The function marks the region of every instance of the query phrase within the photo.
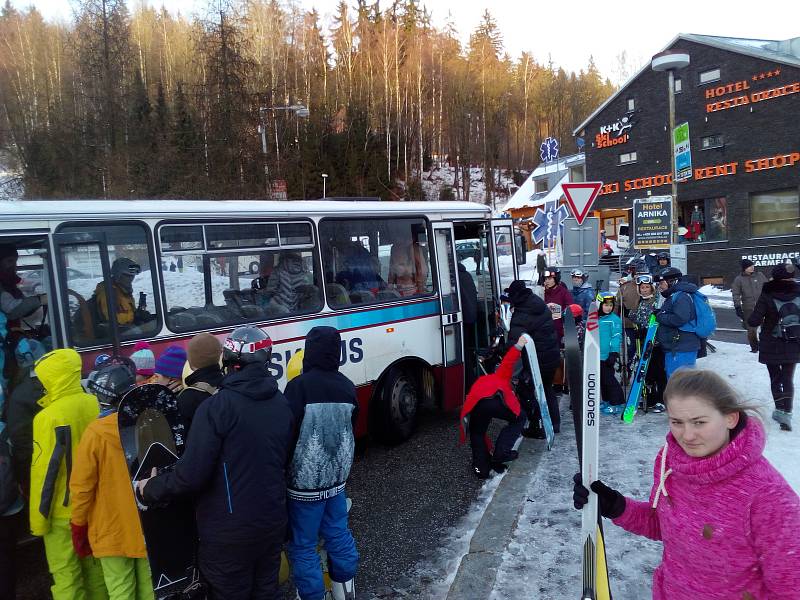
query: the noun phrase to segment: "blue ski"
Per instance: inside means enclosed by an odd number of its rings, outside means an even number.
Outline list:
[[[551,418],[547,404],[542,377],[541,376],[535,344],[533,340],[528,334],[524,334],[528,339],[525,348],[532,376],[534,391],[541,415],[543,428],[545,432],[548,451],[552,448],[554,437],[554,431]]]
[[[652,354],[658,324],[655,317],[655,314],[651,314],[648,324],[647,333],[645,340],[642,346],[641,355],[636,368],[625,408],[622,415],[622,420],[627,423],[632,423],[634,419]]]

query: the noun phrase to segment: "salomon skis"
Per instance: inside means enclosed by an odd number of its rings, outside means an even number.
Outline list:
[[[636,412],[639,400],[644,384],[650,360],[652,356],[656,333],[658,326],[656,319],[655,314],[651,314],[649,319],[646,337],[641,350],[641,356],[638,362],[625,408],[622,415],[622,420],[627,423],[632,423]]]
[[[582,448],[581,457],[581,472],[582,480],[587,487],[598,479],[599,447],[599,421],[600,353],[598,313],[598,302],[593,302],[590,307],[585,334],[583,359],[583,393],[581,433]],[[588,503],[582,508],[583,574],[583,591],[582,600],[597,600],[598,496],[590,490]]]
[[[534,341],[528,334],[522,334],[528,339],[525,348],[532,376],[534,391],[541,415],[542,423],[546,437],[547,449],[551,450],[554,440],[554,431],[551,418],[548,407],[542,378],[539,366],[537,353]]]

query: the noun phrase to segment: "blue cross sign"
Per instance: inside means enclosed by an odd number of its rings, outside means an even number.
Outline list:
[[[561,233],[564,226],[564,221],[568,216],[568,211],[565,205],[559,206],[557,201],[549,201],[542,207],[537,208],[533,218],[534,228],[532,235],[535,243],[539,243],[544,242],[549,245],[553,243],[557,235]]]

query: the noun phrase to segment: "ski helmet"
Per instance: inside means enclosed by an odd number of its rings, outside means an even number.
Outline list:
[[[683,275],[681,271],[675,267],[669,266],[660,271],[659,276],[659,280],[665,281],[670,285],[675,282],[679,280]]]
[[[543,273],[543,278],[553,277],[557,285],[561,280],[560,268],[556,267],[546,267]]]
[[[670,255],[669,253],[665,251],[661,251],[656,254],[656,257],[657,261],[665,260],[667,262],[667,266],[671,264]]]
[[[610,301],[611,302],[616,303],[616,294],[609,291],[600,291],[596,296],[597,302],[602,304]]]
[[[576,269],[572,269],[571,274],[570,272],[571,277],[580,277],[584,282],[588,279],[588,275],[589,276],[587,272],[579,268],[574,268]]]
[[[246,364],[257,363],[268,365],[271,359],[272,340],[268,334],[259,328],[252,326],[243,326],[234,330],[225,340],[223,347],[223,366],[240,368]]]
[[[122,361],[115,361],[111,357],[96,370],[90,373],[87,382],[87,387],[90,392],[95,395],[101,404],[109,406],[116,406],[126,392],[135,386],[135,367]]]

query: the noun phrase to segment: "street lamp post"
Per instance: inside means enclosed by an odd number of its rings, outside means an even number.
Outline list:
[[[264,161],[265,188],[268,198],[271,198],[271,189],[267,156],[266,127],[266,121],[264,116],[267,111],[272,111],[275,124],[275,141],[276,161],[279,165],[280,157],[280,153],[277,128],[277,123],[275,120],[275,111],[290,111],[300,118],[307,118],[311,115],[308,108],[301,104],[294,104],[286,106],[259,107],[260,124],[257,131],[261,134],[262,150]]]
[[[321,175],[323,182],[323,199],[327,198],[326,197],[326,181],[328,177],[328,173],[322,173]]]
[[[675,121],[674,72],[678,69],[687,67],[690,63],[690,56],[684,52],[668,50],[654,55],[651,61],[651,70],[660,72],[667,71],[668,77],[669,121],[669,127],[668,136],[671,160],[672,181],[671,188],[672,230],[672,244],[678,244],[678,221],[677,188],[673,134],[675,127]]]

